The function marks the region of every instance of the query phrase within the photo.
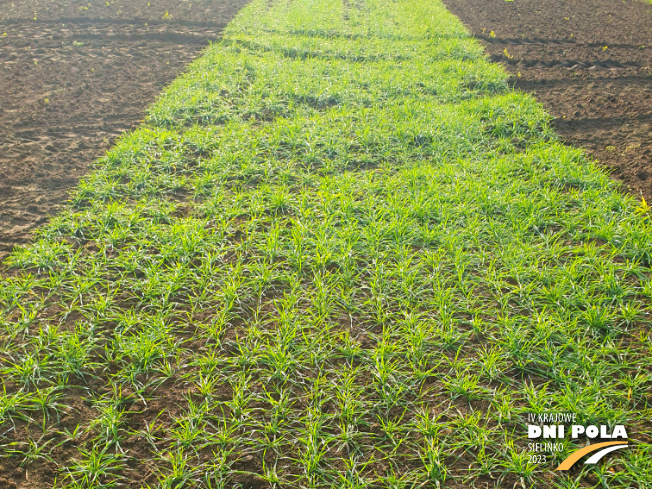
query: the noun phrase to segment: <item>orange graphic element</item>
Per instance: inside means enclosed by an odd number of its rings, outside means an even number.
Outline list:
[[[587,454],[605,447],[616,445],[627,445],[627,442],[619,441],[613,442],[606,442],[594,444],[585,447],[574,452],[563,461],[555,470],[557,471],[570,469],[580,458]]]

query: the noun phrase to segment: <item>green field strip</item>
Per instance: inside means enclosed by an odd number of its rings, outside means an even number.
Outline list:
[[[227,28],[222,40],[210,46],[154,103],[142,127],[121,138],[72,193],[70,203],[41,230],[33,243],[16,249],[5,262],[0,285],[0,463],[40,474],[40,486],[69,488],[408,488],[435,487],[640,488],[652,486],[651,414],[652,368],[651,310],[652,220],[646,206],[627,195],[580,150],[563,145],[549,125],[550,118],[532,96],[511,90],[504,69],[488,60],[480,46],[438,0],[253,0]],[[553,469],[584,442],[569,442],[543,465],[528,462],[526,413],[573,412],[586,424],[626,424],[632,448],[564,475]]]

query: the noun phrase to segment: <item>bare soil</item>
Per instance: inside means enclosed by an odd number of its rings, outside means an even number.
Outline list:
[[[16,245],[30,240],[35,228],[52,215],[67,198],[67,194],[95,159],[103,155],[117,136],[135,127],[143,118],[145,110],[166,85],[212,40],[217,39],[225,26],[249,0],[0,0],[0,263]]]
[[[555,119],[556,130],[567,143],[584,148],[637,198],[643,197],[652,203],[652,5],[642,0],[443,0],[449,9],[458,16],[476,37],[484,41],[488,53],[494,61],[502,62],[508,70],[517,88],[533,93]]]

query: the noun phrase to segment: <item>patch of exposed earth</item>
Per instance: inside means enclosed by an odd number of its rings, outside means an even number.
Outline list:
[[[14,0],[2,2],[0,10],[0,263],[16,245],[31,240],[34,229],[55,213],[67,198],[68,192],[86,172],[90,164],[107,150],[119,135],[135,127],[143,119],[145,110],[166,85],[184,69],[210,41],[218,38],[223,28],[248,0]]]
[[[484,41],[488,53],[494,61],[502,62],[508,70],[517,88],[533,93],[555,119],[556,130],[567,143],[584,148],[637,198],[643,195],[648,202],[652,202],[652,5],[641,0],[443,0],[449,9],[460,18],[476,37]]]

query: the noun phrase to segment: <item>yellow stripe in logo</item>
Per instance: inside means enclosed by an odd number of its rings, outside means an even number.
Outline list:
[[[574,452],[565,459],[555,470],[559,471],[568,470],[582,457],[587,454],[605,447],[616,445],[627,445],[627,442],[619,441],[613,442],[606,442],[594,444],[585,447]]]

